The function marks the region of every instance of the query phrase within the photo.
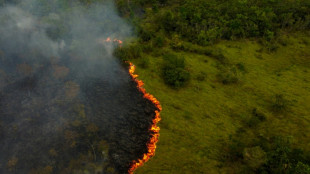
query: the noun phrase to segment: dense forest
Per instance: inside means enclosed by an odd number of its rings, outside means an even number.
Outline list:
[[[310,29],[310,2],[306,0],[299,0],[295,1],[285,0],[265,0],[261,1],[251,0],[230,0],[226,1],[204,0],[169,1],[161,0],[146,1],[140,0],[134,1],[118,0],[117,5],[122,15],[127,16],[132,16],[134,20],[139,21],[141,16],[145,11],[149,18],[145,23],[153,23],[149,27],[137,22],[139,36],[143,41],[147,41],[153,38],[160,31],[164,32],[167,36],[176,33],[184,39],[188,41],[202,45],[206,45],[214,43],[217,39],[228,39],[232,40],[238,38],[261,37],[269,41],[273,40],[278,35],[280,31],[284,29],[291,31]]]

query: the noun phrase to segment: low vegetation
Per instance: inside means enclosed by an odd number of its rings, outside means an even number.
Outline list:
[[[306,77],[310,75],[308,69],[310,65],[307,59],[302,57],[309,54],[307,42],[301,42],[301,37],[310,40],[309,33],[292,33],[282,38],[290,44],[284,45],[280,44],[277,50],[271,52],[257,40],[222,41],[212,46],[199,46],[185,41],[181,41],[185,48],[177,49],[169,44],[160,49],[163,54],[143,53],[143,57],[149,60],[147,69],[140,66],[143,59],[131,59],[137,66],[137,72],[145,83],[146,89],[156,96],[163,105],[160,140],[154,157],[142,167],[138,169],[136,173],[202,173],[206,172],[213,173],[309,173],[310,151],[307,141],[310,138],[306,132],[310,131],[309,112],[310,90],[304,87],[310,85]],[[180,58],[184,58],[185,66],[185,71],[189,73],[191,78],[184,85],[176,89],[173,85],[168,84],[162,74],[164,68],[171,53]],[[224,62],[214,56],[216,52],[222,55]],[[195,50],[209,50],[208,54]]]
[[[150,1],[140,0],[117,0],[116,3],[121,14],[135,26],[138,38],[132,42],[143,48],[142,59],[131,59],[136,65],[143,64],[144,58],[148,59],[147,68],[138,66],[137,72],[146,85],[146,89],[156,96],[163,105],[160,139],[155,157],[143,167],[138,169],[137,173],[207,173],[255,173],[310,173],[310,165],[309,132],[310,124],[309,120],[310,98],[309,81],[306,76],[309,76],[310,4],[307,0],[265,0],[261,1],[245,0],[241,1],[233,0],[223,1],[207,0],[171,0],[154,0]]]
[[[168,54],[163,57],[164,59],[164,64],[162,69],[162,73],[163,77],[165,83],[173,87],[178,88],[184,86],[189,79],[190,78],[190,74],[185,68],[185,60],[183,57],[179,57],[176,55],[172,54]]]

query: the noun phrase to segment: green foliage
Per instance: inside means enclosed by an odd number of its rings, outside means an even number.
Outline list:
[[[278,40],[272,39],[274,40],[269,40],[269,41],[264,39],[260,39],[259,42],[265,49],[267,49],[268,52],[274,52],[279,48],[279,44]],[[283,45],[283,42],[282,43]]]
[[[167,33],[171,33],[174,32],[177,27],[176,20],[176,18],[173,12],[169,10],[165,11],[159,19],[162,27]]]
[[[261,121],[265,121],[266,119],[266,118],[265,114],[260,111],[256,108],[255,107],[252,111],[252,115],[257,118],[257,119]]]
[[[220,62],[220,63],[225,64],[227,63],[227,61],[224,55],[225,54],[223,54],[221,49],[215,49],[210,52],[205,52],[206,55],[210,55],[209,56],[214,58]]]
[[[170,45],[172,49],[177,50],[184,50],[186,48],[178,35],[173,35],[171,39]]]
[[[228,62],[226,57],[224,56],[223,51],[222,49],[218,48],[205,47],[193,44],[188,42],[184,42],[180,40],[180,38],[176,35],[174,35],[170,44],[171,48],[177,51],[185,51],[200,54],[208,56],[215,59],[216,60],[222,64],[227,64]]]
[[[159,47],[160,48],[164,46],[165,42],[165,40],[163,36],[159,35],[155,37],[154,40],[154,46]]]
[[[150,62],[149,58],[145,57],[144,57],[140,59],[142,60],[141,61],[139,65],[143,68],[148,68]]]
[[[246,69],[244,63],[239,63],[235,65],[237,66],[236,67],[242,72],[246,72]]]
[[[138,33],[139,38],[144,42],[150,41],[154,36],[153,36],[154,34],[152,32],[142,28],[143,27],[140,27]]]
[[[141,48],[143,53],[150,53],[154,51],[154,47],[153,44],[149,43],[143,43],[145,44],[140,44]]]
[[[246,123],[249,128],[254,128],[261,122],[257,117],[253,116],[251,116],[247,121],[246,119]]]
[[[275,137],[273,140],[271,149],[268,152],[268,160],[266,165],[260,170],[264,171],[268,171],[270,173],[290,173],[297,174],[301,173],[306,174],[310,172],[309,161],[305,155],[304,151],[300,149],[293,149],[289,138],[279,137]]]
[[[243,158],[243,152],[246,146],[246,144],[239,139],[233,138],[227,148],[228,149],[224,148],[223,151],[224,154],[223,159],[224,161],[235,162],[233,161],[238,161]]]
[[[262,122],[266,120],[266,118],[265,114],[260,111],[256,108],[255,107],[252,111],[252,112],[250,116],[250,117],[245,120],[246,125],[250,128],[254,128]]]
[[[127,60],[131,59],[140,58],[142,57],[142,50],[140,46],[141,45],[133,44],[128,44],[130,45],[121,46],[117,47],[114,51],[114,55],[122,60]]]
[[[211,46],[200,46],[184,40],[179,34],[169,35],[166,39],[170,47],[156,48],[150,55],[146,55],[150,60],[150,65],[146,70],[137,66],[140,77],[147,85],[147,90],[154,94],[164,106],[161,116],[166,119],[160,125],[162,133],[159,147],[156,152],[156,157],[144,167],[138,169],[136,173],[160,173],[165,165],[176,167],[167,168],[169,173],[221,173],[271,173],[276,171],[277,165],[272,166],[272,152],[277,152],[277,147],[273,136],[293,136],[293,144],[288,146],[290,150],[287,154],[289,161],[284,167],[286,173],[297,173],[297,165],[300,161],[299,167],[304,168],[302,164],[309,165],[309,148],[306,143],[309,138],[307,131],[309,124],[306,117],[310,112],[304,107],[310,107],[308,103],[289,105],[290,111],[284,113],[288,116],[279,118],[274,112],[270,112],[271,106],[275,101],[273,97],[273,91],[285,91],[285,99],[289,101],[309,101],[309,90],[304,87],[310,84],[306,80],[309,74],[308,65],[300,64],[302,58],[300,52],[307,56],[309,51],[301,38],[310,39],[302,32],[283,36],[288,44],[284,48],[281,44],[278,50],[270,55],[263,46],[256,42],[248,40],[234,41],[222,41]],[[186,64],[190,69],[190,73],[193,78],[188,84],[178,91],[170,89],[156,73],[161,66],[162,60],[157,57],[167,54],[171,47],[176,55],[181,55],[186,59]],[[240,83],[228,85],[222,83],[216,83],[217,73],[234,68]],[[224,64],[214,57],[216,53],[224,57]],[[275,70],[283,72],[281,77],[275,76]],[[141,59],[132,61],[138,65]],[[278,159],[286,153],[278,153]],[[173,159],[181,153],[177,161]],[[202,72],[208,75],[205,79]],[[245,152],[252,155],[246,157]],[[171,46],[174,41],[175,48]],[[205,80],[199,82],[200,78]],[[270,97],[270,102],[266,101]],[[154,53],[158,54],[155,58]]]
[[[304,1],[299,1],[299,3],[287,0],[285,1],[280,0],[268,1],[243,1],[229,0],[224,2],[220,1],[187,0],[177,8],[180,15],[177,19],[181,29],[179,32],[188,39],[194,42],[202,45],[220,38],[230,39],[244,37],[264,37],[268,40],[272,40],[280,27],[283,28],[288,27],[285,25],[293,26],[300,22],[300,25],[310,26],[306,24],[308,20],[304,18],[308,13],[305,11],[310,9],[310,5]],[[182,30],[182,28],[186,28],[186,30]]]
[[[224,67],[218,75],[218,77],[217,75],[219,81],[226,85],[230,84],[234,84],[238,82],[239,82],[239,78],[238,71],[236,67],[232,66],[233,67]]]
[[[248,145],[243,142],[242,137],[244,136],[243,133],[238,132],[231,140],[227,147],[223,149],[224,157],[223,159],[231,163],[234,163],[242,160],[246,167],[245,171],[255,171],[259,173],[273,173],[277,174],[288,173],[297,174],[302,173],[306,174],[310,172],[309,162],[310,158],[306,156],[304,151],[300,149],[293,149],[289,138],[285,138],[280,136],[274,137],[270,140],[262,138],[263,137],[258,138],[259,141],[254,142],[254,146],[247,147]]]
[[[265,151],[259,146],[254,146],[256,147],[246,148],[244,149],[243,154],[243,159],[246,164],[251,168],[256,170],[261,167],[261,166],[267,162],[267,155]]]
[[[297,174],[310,174],[310,165],[305,164],[301,162],[298,162],[295,168],[295,169],[294,173]]]
[[[164,64],[162,69],[162,73],[165,83],[175,88],[178,88],[184,86],[189,79],[190,77],[190,73],[186,70],[185,69],[185,59],[182,57],[178,57],[177,55],[173,54],[168,54],[164,56]]]
[[[154,28],[159,27],[164,30],[169,37],[172,33],[176,33],[186,40],[190,42],[204,46],[215,43],[219,39],[230,39],[241,38],[258,37],[263,38],[269,41],[273,40],[279,34],[279,30],[287,29],[290,30],[305,30],[310,28],[310,5],[308,0],[270,0],[256,1],[250,0],[242,1],[236,0],[218,1],[212,0],[208,1],[202,0],[183,0],[185,1],[174,0],[169,2],[157,0],[150,1],[140,0],[131,0],[130,3],[126,0],[116,0],[121,12],[127,14],[133,11],[137,17],[142,14],[136,9],[147,8],[151,5],[154,6],[152,16],[149,18],[153,23]]]
[[[201,72],[197,75],[196,80],[197,80],[201,82],[205,80],[207,75],[206,74],[205,72]]]
[[[273,173],[286,173],[285,171],[289,169],[290,162],[289,155],[292,151],[291,147],[290,149],[290,144],[289,140],[281,137],[276,137],[274,141],[274,146],[273,150],[269,151],[268,154],[268,159],[267,168]]]

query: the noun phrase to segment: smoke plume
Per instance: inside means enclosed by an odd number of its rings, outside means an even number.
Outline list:
[[[150,137],[148,130],[156,108],[147,100],[143,98],[131,80],[126,68],[112,55],[117,43],[109,43],[105,41],[107,37],[120,39],[132,37],[132,28],[122,19],[118,15],[113,3],[109,0],[99,3],[85,4],[78,1],[61,1],[24,0],[19,2],[11,3],[3,2],[0,11],[0,152],[0,173],[82,173],[86,171],[92,173],[126,173],[132,162],[146,152],[146,143]]]

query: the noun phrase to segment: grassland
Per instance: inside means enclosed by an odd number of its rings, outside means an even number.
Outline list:
[[[299,33],[295,34],[283,35],[278,49],[272,53],[255,40],[222,41],[211,47],[221,49],[228,62],[224,64],[209,56],[181,51],[177,52],[167,48],[159,49],[156,54],[143,54],[144,59],[149,59],[148,68],[142,68],[143,59],[135,59],[131,60],[137,65],[137,73],[140,79],[145,82],[145,88],[161,102],[163,109],[161,114],[162,120],[160,124],[160,140],[154,157],[142,167],[137,170],[137,174],[162,173],[239,173],[243,165],[243,162],[228,162],[224,160],[226,145],[231,142],[232,137],[240,138],[250,146],[258,135],[267,139],[273,136],[290,136],[293,146],[310,152],[310,39],[310,35]],[[163,59],[160,55],[168,52],[173,52],[185,58],[188,71],[191,75],[191,80],[186,86],[177,90],[165,85],[161,75],[161,70]],[[254,109],[259,111],[267,120],[251,123],[252,114]],[[285,109],[278,111],[274,110],[277,96],[283,96]],[[230,83],[223,83],[223,78],[233,78],[237,79]]]

